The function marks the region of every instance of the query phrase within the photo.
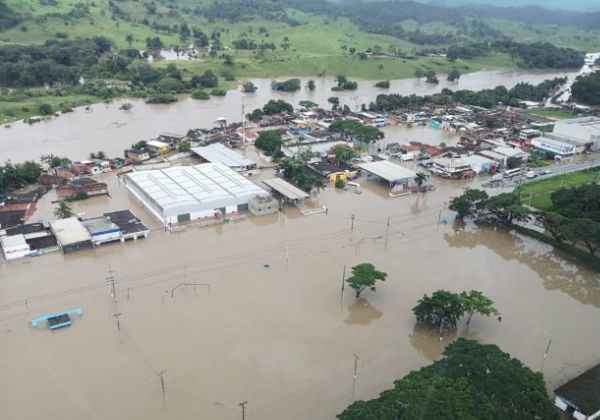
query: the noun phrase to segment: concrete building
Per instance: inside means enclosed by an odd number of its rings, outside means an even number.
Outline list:
[[[583,117],[556,121],[554,126],[553,133],[558,135],[565,136],[582,145],[587,150],[595,151],[600,150],[600,117],[588,116],[590,117]]]
[[[91,236],[93,245],[95,246],[111,242],[120,241],[121,237],[120,227],[104,217],[98,217],[96,218],[87,219],[81,221],[82,225],[87,229]]]
[[[194,166],[171,167],[166,169],[131,172],[123,176],[123,180],[132,194],[136,196],[158,219],[166,225],[175,224],[192,220],[212,218],[217,219],[247,210],[250,199],[257,196],[268,196],[267,192],[230,168],[221,163],[207,163]]]
[[[575,155],[577,151],[577,145],[565,138],[560,136],[555,136],[546,135],[532,139],[531,143],[533,148],[547,152],[552,153],[561,157],[565,157]]]
[[[429,171],[434,175],[444,178],[452,178],[459,179],[473,177],[475,173],[472,169],[469,163],[462,158],[455,158],[439,157],[432,160],[433,163]]]
[[[0,245],[2,249],[5,259],[8,261],[25,257],[31,252],[30,248],[22,234],[11,236],[4,236],[0,237]]]
[[[156,140],[151,140],[146,143],[147,148],[152,152],[159,154],[167,154],[170,150],[170,145],[167,143]]]
[[[50,222],[50,229],[55,236],[58,244],[62,249],[64,254],[84,249],[91,248],[93,245],[91,236],[89,232],[77,218],[73,217],[65,219],[61,219]]]
[[[133,239],[136,240],[139,238],[147,238],[150,232],[149,228],[132,212],[129,210],[122,210],[102,214],[106,219],[118,226],[121,234],[120,238],[122,242]]]
[[[555,405],[560,409],[571,415],[574,418],[580,420],[591,420],[600,418],[600,364],[599,364],[561,386],[554,391],[555,397]]]
[[[472,154],[474,155],[462,156],[461,158],[464,162],[468,164],[473,171],[477,173],[485,173],[489,172],[496,163],[496,162],[491,159],[478,155]]]
[[[215,143],[210,145],[201,147],[196,147],[191,149],[192,153],[198,156],[205,161],[211,163],[221,163],[236,171],[244,171],[256,168],[257,163],[247,158],[240,153],[227,147],[220,143]]]
[[[416,173],[392,162],[385,160],[377,161],[359,164],[358,167],[363,171],[367,172],[369,175],[389,183],[390,187],[393,187],[397,185],[402,185],[407,186],[411,184],[415,177]]]
[[[106,183],[97,181],[88,177],[82,177],[67,182],[62,185],[56,187],[56,193],[59,199],[69,199],[78,198],[78,194],[84,194],[84,197],[108,194],[108,188]]]
[[[530,154],[524,151],[519,148],[515,148],[507,146],[500,146],[492,149],[493,152],[500,154],[505,156],[505,165],[508,158],[515,158],[520,159],[525,161],[529,158]]]
[[[27,245],[28,249],[28,252],[18,257],[30,255],[37,255],[58,250],[57,241],[55,237],[47,226],[42,223],[32,223],[30,224],[23,224],[0,230],[0,238],[18,237],[22,237]],[[7,242],[11,242],[8,238]]]

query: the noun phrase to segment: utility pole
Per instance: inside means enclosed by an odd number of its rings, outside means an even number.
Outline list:
[[[119,332],[121,331],[120,326],[120,319],[119,319],[122,314],[120,313],[115,313],[117,314],[113,314],[113,316],[116,320],[117,328]]]
[[[346,268],[346,264],[344,264],[343,269],[342,282],[341,289],[342,295],[344,290],[345,284],[345,280]]]
[[[161,390],[163,395],[165,394],[165,390],[164,375],[164,374],[168,371],[164,370],[157,373],[157,374],[160,378],[161,386]]]
[[[354,400],[355,396],[355,392],[357,377],[357,370],[359,357],[355,354],[354,355],[354,359],[355,357],[354,364],[354,370],[353,381],[352,396],[352,400]]]
[[[242,105],[241,110],[242,116],[241,114],[242,122],[242,151],[245,151],[246,136],[245,129],[245,95],[242,91]]]
[[[386,240],[389,232],[390,222],[390,218],[388,215],[386,226],[386,230],[385,234]]]
[[[351,232],[353,232],[354,228],[354,224],[355,216],[354,214],[351,214]]]
[[[246,401],[239,403],[240,408],[241,406],[242,414],[242,420],[245,420],[245,407],[248,402],[249,401]]]
[[[115,302],[115,304],[117,300],[116,298],[115,279],[113,275],[113,272],[109,263],[108,267],[108,271],[107,275],[105,279],[107,284],[109,285],[110,289],[111,296],[113,297],[113,302]]]

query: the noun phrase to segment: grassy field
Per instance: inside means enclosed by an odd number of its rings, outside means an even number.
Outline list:
[[[521,186],[516,190],[521,196],[524,201],[532,206],[541,210],[547,211],[551,209],[552,205],[550,197],[553,192],[561,188],[567,188],[600,181],[600,169],[595,168],[557,176],[548,179],[540,180],[525,184]]]
[[[39,115],[39,108],[41,104],[49,104],[55,112],[64,111],[80,106],[87,105],[99,102],[99,98],[89,95],[77,95],[71,94],[64,96],[57,96],[46,94],[46,92],[40,89],[27,90],[27,95],[6,95],[0,96],[0,124],[4,124],[9,122],[23,119],[34,116]]]
[[[578,116],[578,113],[570,110],[558,109],[553,109],[542,108],[538,109],[526,110],[527,113],[532,115],[550,119],[555,120],[574,118]]]

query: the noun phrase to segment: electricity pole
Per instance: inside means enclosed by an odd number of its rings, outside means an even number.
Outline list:
[[[115,313],[117,314],[113,314],[113,316],[116,320],[117,328],[119,332],[121,331],[120,326],[120,319],[119,319],[122,314],[120,313]]]
[[[242,420],[245,420],[245,407],[248,402],[249,401],[246,401],[239,403],[240,408],[241,406],[242,414]]]
[[[116,303],[117,299],[116,298],[115,279],[113,275],[113,272],[111,268],[110,263],[108,267],[108,272],[106,277],[105,279],[107,284],[109,285],[111,292],[110,292],[114,302]]]
[[[161,390],[163,395],[165,394],[165,390],[164,375],[166,372],[166,370],[164,370],[159,372],[156,374],[160,377],[161,385]]]

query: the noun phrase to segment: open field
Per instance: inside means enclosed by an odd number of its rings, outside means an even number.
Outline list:
[[[550,210],[552,205],[550,197],[553,192],[561,188],[566,188],[573,187],[593,182],[597,182],[600,178],[600,169],[590,169],[557,176],[551,178],[540,180],[525,184],[519,187],[517,191],[526,202],[531,195],[531,206],[545,211]],[[560,171],[557,167],[554,171]]]
[[[578,113],[570,110],[558,109],[542,108],[534,109],[526,111],[527,113],[532,115],[550,119],[557,120],[573,118],[577,117]]]

